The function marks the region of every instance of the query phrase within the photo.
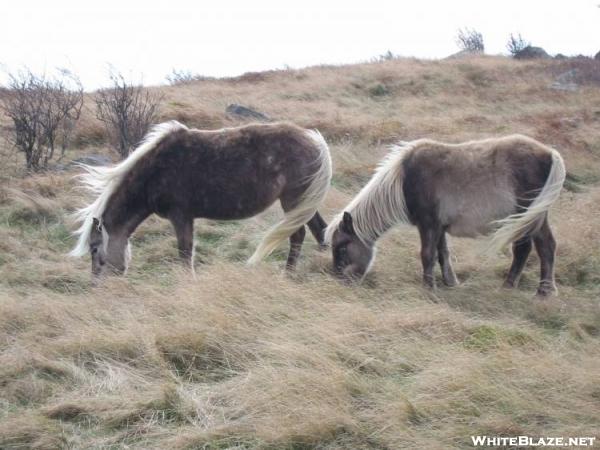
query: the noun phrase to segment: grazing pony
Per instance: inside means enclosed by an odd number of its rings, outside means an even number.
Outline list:
[[[307,224],[319,243],[323,245],[323,235],[326,224],[317,211],[329,187],[331,178],[331,160],[327,144],[317,131],[307,130],[288,123],[259,124],[209,131],[190,129],[174,120],[155,126],[140,146],[118,165],[106,168],[83,166],[86,172],[80,179],[97,196],[94,202],[76,212],[75,217],[82,224],[77,231],[79,238],[71,256],[91,254],[93,275],[99,275],[108,270],[121,275],[126,271],[130,257],[129,237],[140,224],[153,213],[169,220],[175,228],[180,258],[193,267],[193,220],[199,217],[220,220],[237,220],[251,217],[263,211],[279,199],[284,212],[284,218],[268,232],[248,262],[255,263],[268,255],[284,240],[289,238],[291,247],[287,261],[287,268],[294,268],[301,249]]]
[[[556,245],[547,218],[549,208],[557,200],[565,178],[565,167],[562,158],[557,151],[525,136],[513,135],[505,137],[480,140],[457,144],[447,144],[424,139],[402,144],[394,148],[382,162],[369,182],[341,213],[330,224],[326,230],[326,241],[332,244],[334,268],[337,274],[347,279],[361,279],[369,270],[375,255],[375,241],[397,223],[410,223],[417,227],[420,235],[424,285],[435,288],[433,272],[436,259],[440,262],[444,284],[454,287],[458,282],[451,264],[445,233],[456,236],[473,237],[496,230],[492,238],[490,248],[496,251],[513,242],[513,261],[504,285],[513,288],[521,273],[534,243],[541,262],[541,278],[537,293],[546,296],[555,290],[553,267]]]

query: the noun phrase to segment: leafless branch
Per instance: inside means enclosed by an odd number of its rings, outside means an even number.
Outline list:
[[[484,44],[483,35],[479,32],[473,29],[466,28],[464,29],[459,29],[457,34],[456,41],[457,45],[463,50],[474,52],[484,52]]]
[[[97,118],[103,122],[113,142],[114,148],[122,158],[126,158],[130,152],[143,137],[151,126],[157,119],[158,106],[162,99],[161,95],[152,93],[142,86],[134,84],[128,81],[118,72],[110,71],[111,87],[97,91],[95,98]]]
[[[67,123],[71,124],[71,129],[80,116],[83,103],[83,88],[78,77],[66,70],[60,70],[57,76],[36,75],[28,69],[9,74],[9,79],[6,92],[0,100],[0,107],[7,116],[12,120],[14,125],[12,139],[15,148],[25,154],[27,170],[37,171],[46,168],[49,160],[54,157],[56,142],[61,141],[61,154],[65,151],[69,142],[70,134],[67,127]]]

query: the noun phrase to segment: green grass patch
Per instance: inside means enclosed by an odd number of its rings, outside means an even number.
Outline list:
[[[47,234],[46,234],[48,242],[50,245],[51,249],[60,252],[64,252],[69,250],[74,243],[72,234],[70,230],[61,222],[53,224],[50,224],[47,230]]]
[[[216,245],[218,244],[227,237],[227,233],[224,230],[215,228],[201,230],[196,233],[196,242],[205,245]]]
[[[594,185],[600,181],[600,174],[596,171],[587,170],[576,173],[571,172],[567,172],[565,180],[564,187],[568,191],[577,193],[584,192],[586,186],[590,185]]]
[[[514,329],[506,329],[489,325],[480,325],[470,329],[468,335],[463,342],[464,347],[470,350],[483,351],[488,351],[499,347],[503,345],[518,347],[529,345],[535,342],[533,338],[528,334],[522,331]]]
[[[499,337],[497,329],[491,326],[485,325],[481,325],[471,330],[463,342],[463,345],[467,348],[473,350],[485,351],[497,347],[499,342]]]
[[[16,207],[9,212],[7,219],[11,226],[16,226],[39,225],[54,221],[58,218],[54,213],[48,212],[40,212],[24,207]]]
[[[379,83],[368,88],[368,92],[371,97],[382,97],[390,95],[390,90],[386,85]]]
[[[581,256],[564,267],[557,275],[557,279],[560,284],[582,288],[593,288],[600,285],[600,255],[591,253],[590,254]]]
[[[55,275],[47,278],[42,281],[42,285],[46,288],[58,293],[65,294],[80,294],[90,289],[90,279],[78,276],[64,274],[62,275]]]
[[[532,306],[528,313],[526,313],[526,318],[531,321],[542,327],[551,334],[554,334],[565,329],[567,327],[569,320],[568,316],[558,307],[552,304],[538,303]]]

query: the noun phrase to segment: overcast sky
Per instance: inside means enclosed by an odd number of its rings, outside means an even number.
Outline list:
[[[593,55],[600,50],[600,0],[533,1],[529,0],[453,0],[449,1],[415,0],[407,1],[395,0],[316,0],[274,1],[252,0],[186,1],[180,0],[156,1],[103,0],[99,1],[71,0],[13,1],[3,4],[0,34],[0,82],[5,80],[5,71],[27,66],[36,71],[50,71],[57,67],[66,67],[78,73],[86,88],[92,89],[105,84],[109,63],[130,77],[148,84],[164,83],[165,77],[173,68],[211,76],[233,76],[249,71],[282,68],[287,65],[296,68],[323,63],[336,64],[363,61],[390,50],[395,54],[428,58],[441,58],[457,51],[455,40],[457,28],[473,27],[483,33],[487,54],[506,53],[505,45],[509,34],[519,32],[535,45],[542,46],[550,53]]]

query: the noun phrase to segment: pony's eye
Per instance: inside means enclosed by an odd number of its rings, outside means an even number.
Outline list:
[[[98,250],[98,249],[99,248],[95,247],[91,249],[91,254],[93,255],[97,254]]]

